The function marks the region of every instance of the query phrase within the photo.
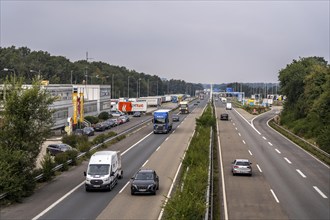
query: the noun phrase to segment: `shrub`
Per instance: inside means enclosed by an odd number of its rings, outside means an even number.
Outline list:
[[[55,172],[51,170],[54,168],[54,164],[55,165],[53,160],[50,154],[48,152],[44,157],[42,161],[41,160],[41,164],[43,172],[43,180],[46,181],[50,180],[55,174]]]
[[[69,155],[65,152],[61,153],[60,153],[56,155],[55,156],[55,161],[57,165],[63,164],[63,166],[61,170],[64,171],[68,170],[68,164],[66,163],[69,159]]]
[[[106,120],[109,119],[110,116],[108,112],[101,112],[98,116],[98,118],[102,120]]]
[[[99,122],[99,118],[98,117],[90,116],[85,116],[87,117],[83,118],[92,124],[95,124]]]
[[[77,149],[81,152],[87,152],[89,151],[91,147],[91,143],[87,142],[79,142],[77,146]]]

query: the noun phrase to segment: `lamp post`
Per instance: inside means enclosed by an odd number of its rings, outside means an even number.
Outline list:
[[[141,97],[140,96],[140,84],[141,78],[139,78],[137,82],[137,98]]]
[[[15,81],[16,75],[15,69],[4,68],[3,71],[8,71],[6,72],[12,71],[14,74],[14,84],[16,80]]]
[[[130,76],[128,76],[128,91],[127,95],[128,93],[128,99],[129,97],[129,80]]]
[[[31,70],[29,71],[32,73],[38,73],[38,79],[39,81],[41,77],[40,70],[39,71]]]

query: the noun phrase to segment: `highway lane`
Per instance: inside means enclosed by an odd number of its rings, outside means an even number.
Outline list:
[[[158,219],[160,215],[162,205],[169,192],[182,158],[192,136],[195,126],[195,118],[200,116],[201,109],[197,109],[199,110],[189,114],[180,125],[157,149],[146,162],[142,167],[155,169],[160,178],[160,186],[156,196],[148,195],[135,195],[133,197],[130,193],[130,187],[129,182],[122,190],[111,202],[97,218],[98,219]],[[124,211],[122,207],[126,207]]]
[[[270,185],[265,179],[263,174],[258,167],[258,160],[254,155],[253,151],[250,147],[251,140],[246,138],[248,136],[252,134],[246,134],[246,130],[251,131],[252,129],[241,117],[235,117],[234,110],[225,110],[223,103],[219,102],[216,102],[216,112],[219,131],[223,165],[224,169],[224,178],[229,219],[288,219],[288,218],[273,198]],[[231,162],[235,159],[249,159],[252,163],[253,173],[252,177],[246,176],[233,176],[231,172]],[[226,112],[230,115],[230,121],[220,121],[219,118],[220,114]],[[252,140],[256,135],[255,131],[250,137]]]
[[[267,126],[267,121],[275,115],[278,110],[273,110],[256,118],[253,122],[256,129],[261,133],[260,135],[269,149],[277,160],[277,174],[282,178],[279,178],[275,175],[271,175],[267,176],[268,181],[272,183],[277,190],[277,195],[282,207],[286,210],[290,218],[301,219],[330,219],[330,204],[329,200],[330,184],[330,172],[329,167],[318,160],[291,142],[284,138],[279,134]],[[266,166],[264,171],[271,173],[274,168]]]

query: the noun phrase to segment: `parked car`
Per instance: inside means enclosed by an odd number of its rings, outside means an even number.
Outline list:
[[[113,127],[117,126],[119,124],[119,120],[118,122],[117,118],[110,118],[112,119],[108,119],[108,121],[112,121],[113,125]]]
[[[137,111],[133,113],[133,117],[141,117],[141,112]]]
[[[133,195],[136,193],[150,193],[154,195],[156,195],[156,192],[159,188],[159,178],[155,170],[149,169],[140,169],[131,179],[131,195]]]
[[[110,114],[114,117],[118,117],[124,115],[124,113],[120,111],[110,111]]]
[[[62,143],[58,144],[51,144],[47,146],[46,150],[50,155],[54,156],[60,153],[65,152],[71,150],[75,150],[76,152],[76,149],[66,144]]]
[[[240,174],[246,174],[252,176],[252,169],[251,165],[252,163],[247,159],[235,159],[232,163],[232,171],[233,175]]]
[[[98,123],[94,126],[94,130],[97,131],[105,131],[106,127],[106,125],[104,123],[100,122]]]
[[[178,114],[173,114],[172,116],[172,120],[175,121],[179,121],[179,119],[180,119]]]
[[[83,128],[83,134],[87,136],[93,136],[94,134],[94,129],[91,127],[87,127]]]
[[[226,113],[224,113],[220,115],[220,120],[228,120],[229,118],[228,114]]]
[[[123,121],[123,123],[125,123],[129,121],[129,119],[128,115],[124,115],[117,118]]]

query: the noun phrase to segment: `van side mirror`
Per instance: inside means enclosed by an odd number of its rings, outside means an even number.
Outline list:
[[[112,170],[110,173],[110,176],[114,176],[114,172]]]
[[[87,175],[85,171],[84,174],[85,177]]]

